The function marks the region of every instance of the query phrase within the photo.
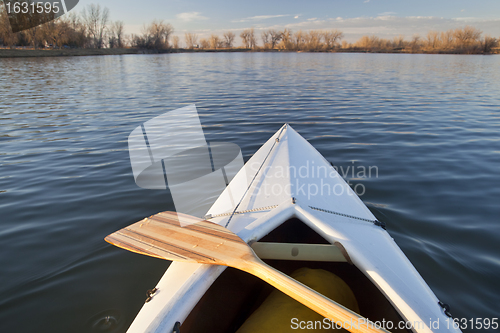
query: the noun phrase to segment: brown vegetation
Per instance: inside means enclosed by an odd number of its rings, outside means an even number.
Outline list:
[[[154,20],[150,25],[143,27],[143,31],[141,35],[132,35],[131,40],[131,46],[141,49],[147,49],[160,50],[169,48],[169,39],[174,30],[174,28],[169,24],[162,21],[158,21]]]
[[[209,39],[209,47],[212,49],[217,50],[215,49],[220,48],[223,46],[222,43],[222,42],[218,36],[214,34],[212,34]]]
[[[174,49],[178,49],[180,46],[180,38],[177,36],[173,36],[172,39],[172,46]]]
[[[250,28],[252,29],[246,29],[240,34],[240,38],[242,39],[244,47],[248,49],[255,49],[257,45],[256,36],[255,38],[254,28]]]
[[[210,44],[209,40],[205,39],[200,39],[200,41],[199,48],[206,49],[210,48]]]
[[[35,27],[15,33],[13,33],[10,25],[9,18],[4,8],[4,4],[0,4],[0,46],[15,47],[25,47],[30,46],[35,49],[40,48],[60,48],[64,46],[66,48],[96,48],[98,49],[106,47],[115,48],[125,47],[126,43],[126,38],[123,31],[123,22],[119,21],[115,22],[109,22],[109,10],[98,5],[91,4],[84,8],[80,17],[73,12]]]
[[[278,50],[301,51],[326,51],[333,50],[340,47],[339,42],[343,37],[343,33],[337,30],[322,31],[318,30],[312,30],[308,32],[299,31],[294,34],[289,28],[282,31],[272,29],[261,32],[262,48],[258,46],[255,30],[252,28],[243,30],[240,36],[244,49],[255,50]],[[186,40],[187,48],[195,48],[216,50],[222,48],[227,49],[233,48],[235,35],[230,31],[223,33],[223,39],[213,33],[209,39],[201,39],[199,44],[191,43],[192,34],[186,32]]]
[[[109,47],[112,48],[122,48],[125,46],[125,42],[124,37],[125,39],[123,22],[121,21],[117,21],[112,23],[110,28],[109,31]]]
[[[233,32],[229,31],[225,33],[224,32],[223,38],[224,36],[224,47],[227,48],[232,48],[234,43],[235,35]]]
[[[109,9],[105,7],[101,9],[100,5],[91,4],[83,9],[82,13],[82,17],[83,23],[87,30],[91,45],[92,48],[96,48],[101,49],[104,45],[104,33],[108,22],[109,16]],[[61,22],[63,24],[65,23]]]
[[[414,35],[409,42],[404,40],[403,36],[396,37],[392,40],[383,39],[375,36],[362,36],[355,44],[343,43],[342,48],[347,51],[387,52],[426,53],[459,53],[470,54],[491,53],[494,48],[498,46],[498,40],[488,35],[481,38],[482,33],[479,29],[469,26],[463,28],[459,28],[443,32],[433,31],[429,31],[426,37],[422,38],[418,35]]]
[[[185,36],[186,48],[191,49],[193,49],[197,44],[198,37],[196,34],[192,33],[185,33]]]

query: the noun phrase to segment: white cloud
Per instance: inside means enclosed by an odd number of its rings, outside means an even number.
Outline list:
[[[392,16],[396,15],[396,12],[394,12],[388,11],[390,12],[384,12],[377,15],[379,16]]]
[[[349,42],[354,42],[364,35],[375,35],[381,38],[391,39],[402,34],[408,41],[413,35],[418,34],[424,39],[430,30],[445,31],[471,25],[483,31],[483,36],[488,34],[496,38],[500,37],[498,30],[500,19],[458,18],[449,19],[441,17],[423,16],[400,17],[396,16],[356,17],[351,18],[341,17],[322,18],[315,20],[308,20],[300,14],[298,20],[292,15],[268,15],[256,16],[246,19],[250,24],[245,27],[234,23],[216,30],[212,29],[196,30],[186,27],[186,31],[197,33],[200,38],[205,38],[215,33],[220,36],[226,31],[231,30],[238,36],[240,31],[251,26],[255,28],[257,37],[261,31],[270,29],[281,30],[287,28],[295,32],[299,30],[306,31],[313,29],[323,30],[338,29],[344,33],[344,39]],[[127,26],[127,33],[139,33],[142,26]],[[289,16],[288,23],[278,21],[271,18]],[[237,45],[241,44],[237,36]],[[184,30],[177,30],[182,34]]]
[[[362,3],[369,3],[370,1],[371,0],[366,0]]]
[[[186,13],[181,13],[176,15],[176,18],[183,21],[188,22],[200,20],[204,20],[208,19],[208,18],[201,15],[200,14],[199,12],[184,12]]]
[[[314,21],[318,19],[316,18],[310,18],[306,20],[310,21]]]
[[[456,18],[453,20],[467,22],[471,22],[478,21],[478,19],[474,17],[458,17],[460,18]]]
[[[280,15],[263,15],[250,17],[237,20],[233,20],[232,22],[240,22],[259,21],[274,18],[291,16],[288,14],[282,14]],[[297,18],[298,18],[298,16],[294,17]]]
[[[299,15],[297,15],[293,17],[295,18],[293,19],[298,19],[299,17]]]

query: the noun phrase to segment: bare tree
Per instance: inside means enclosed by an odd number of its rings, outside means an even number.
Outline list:
[[[102,48],[103,46],[104,35],[105,33],[108,20],[109,16],[109,9],[105,7],[104,7],[101,12],[101,16],[99,22],[98,20],[96,28],[97,36],[97,48]]]
[[[0,5],[0,40],[2,40],[3,44],[6,46],[12,47],[18,41],[18,37],[17,34],[13,33],[11,27],[9,20],[8,15],[3,5]]]
[[[210,48],[215,49],[217,49],[219,46],[221,41],[219,37],[217,35],[213,34],[209,37]]]
[[[371,47],[370,41],[370,37],[368,36],[363,36],[358,40],[356,41],[355,46],[359,48],[366,49],[367,49]]]
[[[77,14],[72,11],[68,14],[64,15],[62,18],[68,24],[69,30],[67,33],[68,37],[67,43],[71,46],[76,47],[84,47],[87,42],[87,37],[86,28]]]
[[[143,31],[141,36],[134,35],[132,39],[132,45],[139,48],[148,49],[152,49],[156,50],[165,49],[169,47],[169,39],[171,35],[174,31],[173,26],[167,23],[166,24],[161,21],[154,20],[150,25],[144,26]]]
[[[483,52],[487,53],[491,52],[491,49],[497,46],[499,41],[495,38],[494,38],[489,35],[485,35],[483,42]]]
[[[356,47],[361,48],[367,50],[372,50],[370,51],[376,50],[382,48],[383,44],[384,44],[382,40],[376,36],[371,35],[373,36],[362,36],[355,44]]]
[[[42,38],[42,34],[39,26],[34,26],[34,27],[27,30],[26,29],[26,34],[28,41],[32,44],[34,49],[38,49],[37,48],[39,45],[39,43]]]
[[[200,47],[204,49],[206,49],[210,47],[210,43],[209,40],[205,39],[200,39]]]
[[[41,12],[37,10],[24,12],[24,10],[16,12],[15,8],[11,13],[7,14],[9,23],[12,32],[18,32],[18,37],[22,39],[25,37],[32,45],[35,50],[44,37],[40,29],[40,25],[44,23],[53,20],[56,14],[51,11],[48,13],[42,10]],[[30,6],[35,4],[33,0],[27,0],[23,3],[29,8]]]
[[[400,48],[398,49],[404,48],[404,35],[401,35],[401,34],[395,37],[394,36],[392,43],[394,48]]]
[[[402,35],[395,37],[392,41],[374,36],[363,36],[353,45],[356,47],[373,51],[385,50],[402,51],[414,53],[421,52],[426,50],[455,52],[460,53],[478,53],[485,52],[484,48],[492,40],[480,40],[481,31],[472,27],[466,27],[462,29],[449,30],[445,32],[429,31],[425,39],[422,39],[418,34],[414,35],[410,41],[405,41]]]
[[[282,38],[281,39],[281,43],[279,47],[283,49],[289,50],[293,49],[293,35],[291,30],[289,29],[284,29],[284,30],[281,34]]]
[[[41,36],[48,44],[52,44],[54,48],[62,47],[63,44],[66,43],[69,38],[69,34],[70,28],[68,23],[60,18],[48,22],[40,26],[40,30]]]
[[[71,29],[75,30],[82,26],[83,26],[81,21],[78,15],[73,11],[71,11],[71,12],[65,15],[64,16],[66,20],[70,26]]]
[[[435,49],[439,47],[440,47],[440,42],[439,33],[436,31],[435,31],[432,30],[427,33],[427,38],[426,42],[427,46],[431,49]]]
[[[197,43],[198,37],[196,34],[192,33],[185,33],[185,37],[186,47],[192,50]]]
[[[420,48],[420,39],[421,39],[419,35],[418,34],[414,34],[416,35],[413,35],[412,40],[411,40],[409,45],[411,49],[412,54],[413,53],[417,52]]]
[[[242,39],[245,48],[255,48],[257,44],[255,35],[254,28],[250,28],[252,29],[245,29],[240,35],[240,36]]]
[[[148,28],[148,32],[150,37],[153,42],[154,47],[157,49],[168,48],[169,46],[169,38],[174,31],[172,25],[168,24],[164,24],[162,20],[158,21],[154,20]]]
[[[393,44],[390,40],[386,39],[382,39],[381,42],[381,47],[386,50],[393,50]]]
[[[293,39],[295,46],[297,50],[302,50],[305,44],[305,38],[304,38],[306,34],[301,30],[299,30],[293,34]]]
[[[270,39],[271,49],[274,49],[275,47],[279,42],[282,38],[282,32],[271,29],[269,32]]]
[[[250,48],[250,44],[249,29],[244,29],[240,35],[241,40],[242,38],[243,45],[246,49]]]
[[[255,38],[254,28],[250,28],[252,29],[249,29],[249,36],[248,34],[250,48],[255,49],[257,45],[256,36]]]
[[[224,46],[227,48],[232,48],[234,43],[235,35],[233,32],[229,31],[223,34],[224,38]]]
[[[322,36],[325,42],[326,48],[330,49],[334,48],[337,43],[343,38],[343,34],[341,31],[337,30],[331,30],[329,31],[324,31],[322,32]]]
[[[106,29],[109,16],[109,9],[105,7],[101,9],[100,5],[91,4],[83,9],[82,14],[82,18],[84,23],[86,27],[87,32],[92,42],[91,47],[96,48],[102,48],[104,35]]]
[[[449,31],[441,32],[440,35],[440,39],[442,48],[446,50],[452,48],[453,46],[453,30],[447,30]]]
[[[178,49],[179,47],[180,42],[180,38],[177,36],[173,36],[172,39],[172,46],[174,49]]]
[[[310,50],[318,50],[322,48],[322,45],[321,41],[322,37],[322,33],[319,31],[315,30],[311,30],[306,36],[307,40],[306,45],[307,43],[307,48]]]
[[[112,48],[123,48],[124,46],[124,26],[122,21],[116,21],[111,24],[111,26],[109,30],[109,47]]]
[[[265,49],[270,48],[270,35],[269,30],[268,30],[261,32],[261,37],[263,42],[263,46]]]
[[[459,28],[454,31],[453,35],[456,40],[457,44],[457,46],[463,48],[467,48],[471,46],[479,41],[482,33],[482,31],[478,29],[471,26],[466,26],[462,29]]]

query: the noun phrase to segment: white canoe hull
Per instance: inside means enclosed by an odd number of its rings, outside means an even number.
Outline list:
[[[451,320],[444,313],[437,298],[398,246],[385,230],[371,221],[376,221],[375,217],[326,160],[310,144],[288,125],[285,125],[259,149],[234,178],[208,212],[213,217],[209,220],[224,226],[228,223],[228,228],[248,242],[257,241],[294,216],[302,221],[331,244],[341,243],[352,262],[386,297],[404,320],[417,324],[413,332],[461,332],[445,324]],[[158,290],[152,299],[144,305],[129,329],[128,333],[147,333],[171,332],[176,322],[183,322],[203,295],[226,267],[173,262],[157,285]],[[237,204],[236,211],[245,213],[231,215]],[[439,327],[432,326],[436,321],[440,323]]]

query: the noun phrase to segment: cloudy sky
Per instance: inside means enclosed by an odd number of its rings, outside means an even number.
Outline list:
[[[500,0],[323,0],[298,1],[294,0],[253,0],[249,1],[225,0],[145,0],[141,1],[119,0],[81,0],[75,10],[80,10],[91,2],[110,8],[111,19],[124,21],[127,33],[140,33],[142,26],[157,18],[174,26],[176,35],[180,36],[182,41],[185,32],[195,32],[201,37],[208,37],[211,33],[221,34],[229,29],[239,35],[240,31],[246,28],[254,27],[259,35],[261,30],[272,28],[277,29],[289,28],[293,31],[315,29],[338,29],[344,32],[345,39],[351,43],[363,35],[374,34],[380,37],[389,38],[402,34],[408,39],[415,34],[426,35],[429,30],[441,31],[471,25],[481,29],[484,33],[500,38]]]

